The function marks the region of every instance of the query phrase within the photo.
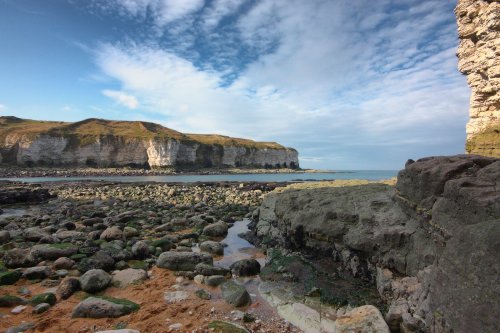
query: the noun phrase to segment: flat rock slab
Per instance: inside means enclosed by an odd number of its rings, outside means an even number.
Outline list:
[[[111,298],[112,297],[90,297],[79,303],[73,310],[72,315],[73,318],[114,318],[129,314],[139,309],[139,305],[128,300]]]
[[[181,302],[188,299],[189,297],[189,293],[184,291],[176,291],[172,292],[166,292],[164,298],[167,303],[176,303]]]
[[[355,308],[341,316],[335,321],[337,332],[346,332],[369,333],[391,333],[388,326],[379,310],[375,307],[371,305],[366,305]]]
[[[123,288],[128,286],[132,284],[137,284],[147,279],[147,273],[145,270],[141,269],[127,268],[129,269],[122,270],[114,274],[112,278],[112,285],[116,287]]]
[[[70,257],[78,252],[78,248],[72,244],[66,243],[59,244],[46,244],[36,245],[31,248],[31,255],[36,258],[47,260],[55,260],[62,257]]]

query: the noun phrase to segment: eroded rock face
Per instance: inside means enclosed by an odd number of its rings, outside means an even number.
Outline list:
[[[125,166],[148,167],[193,167],[198,168],[251,166],[258,167],[299,168],[298,153],[295,149],[287,148],[276,143],[262,142],[225,137],[217,135],[204,135],[184,134],[168,129],[156,124],[141,122],[116,122],[97,119],[88,119],[76,123],[42,122],[30,121],[14,117],[0,117],[0,163],[25,166],[37,165],[48,166],[75,166],[118,167]],[[30,129],[29,135],[22,131]]]
[[[375,282],[380,295],[389,305],[386,319],[394,332],[399,328],[405,332],[494,332],[497,321],[492,314],[500,311],[497,300],[500,288],[497,282],[500,269],[497,253],[500,249],[500,160],[472,155],[461,155],[448,157],[434,157],[408,162],[404,170],[400,171],[396,187],[378,184],[347,187],[331,187],[273,192],[266,196],[261,207],[256,232],[263,244],[332,256],[348,271],[355,275]]]
[[[470,105],[470,119],[467,125],[467,140],[466,149],[468,153],[486,156],[500,157],[500,41],[500,2],[496,0],[459,0],[455,12],[456,12],[460,42],[457,55],[459,59],[459,69],[463,74],[467,75],[468,83],[472,90]]]

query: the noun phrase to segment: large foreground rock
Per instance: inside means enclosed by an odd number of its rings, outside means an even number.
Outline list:
[[[213,257],[205,253],[183,252],[163,252],[159,257],[157,261],[157,266],[163,268],[169,269],[175,271],[194,271],[197,264],[202,263],[213,265]]]
[[[114,318],[126,315],[139,309],[139,305],[128,300],[105,297],[106,298],[89,297],[77,305],[72,312],[72,318]]]
[[[391,327],[400,327],[406,332],[426,331],[432,329],[436,332],[496,332],[498,324],[495,314],[500,313],[498,273],[500,269],[500,203],[500,160],[468,155],[426,158],[411,162],[399,173],[396,187],[380,184],[345,187],[328,187],[309,189],[293,189],[267,194],[260,208],[256,233],[265,246],[333,255],[343,267],[354,275],[375,282],[381,297],[389,303]]]

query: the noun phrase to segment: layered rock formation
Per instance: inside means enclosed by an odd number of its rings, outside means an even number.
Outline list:
[[[271,142],[259,142],[216,135],[206,135],[184,134],[153,123],[141,122],[109,121],[97,119],[88,119],[77,123],[45,122],[19,119],[14,117],[0,117],[0,162],[16,165],[81,166],[114,167],[126,166],[157,167],[183,166],[190,167],[225,167],[229,166],[280,167],[298,168],[299,164],[297,151]]]
[[[389,307],[385,317],[393,332],[497,332],[498,322],[500,286],[498,282],[500,243],[500,160],[470,155],[450,157],[433,157],[409,162],[399,174],[396,187],[379,184],[347,187],[331,187],[308,189],[293,189],[268,194],[260,208],[259,219],[255,230],[262,243],[271,246],[333,257],[344,269],[361,278],[372,280]]]
[[[467,75],[468,83],[472,90],[470,105],[470,119],[467,125],[467,135],[466,152],[486,156],[500,157],[500,29],[500,0],[459,0],[456,8],[456,12],[460,42],[457,55],[459,59],[459,69],[463,74]]]

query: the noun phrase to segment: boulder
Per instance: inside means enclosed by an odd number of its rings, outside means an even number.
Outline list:
[[[229,281],[221,284],[221,289],[222,295],[226,302],[236,307],[239,307],[248,305],[252,302],[249,294],[245,287],[233,281]]]
[[[169,269],[175,271],[191,271],[195,270],[196,265],[200,263],[213,264],[213,259],[210,255],[202,253],[186,252],[163,252],[159,257],[157,261],[157,266],[163,268]]]
[[[70,243],[61,243],[59,244],[42,244],[33,246],[31,250],[31,255],[36,258],[40,260],[56,260],[62,257],[70,257],[78,252],[78,248]]]
[[[195,271],[199,274],[206,276],[219,275],[224,275],[222,276],[228,275],[230,271],[227,269],[220,267],[213,266],[205,263],[200,263],[195,266]]]
[[[39,262],[34,258],[29,249],[24,249],[16,248],[6,252],[3,257],[4,262],[6,267],[12,268],[27,267],[31,267],[37,264]]]
[[[0,272],[0,286],[3,285],[11,285],[15,283],[21,278],[22,274],[20,271],[14,270],[12,271]]]
[[[26,269],[23,273],[23,278],[29,279],[30,280],[34,280],[43,279],[47,278],[53,274],[53,271],[47,266],[37,266],[35,267],[31,267]]]
[[[110,275],[103,270],[99,269],[92,269],[84,273],[80,278],[80,282],[82,290],[89,293],[95,293],[101,291],[105,289],[110,285],[112,278]]]
[[[139,259],[144,259],[148,257],[150,253],[149,249],[149,245],[146,242],[142,241],[138,241],[132,246],[131,251],[134,258]]]
[[[168,303],[178,303],[188,299],[189,297],[189,293],[185,291],[175,291],[171,292],[166,292],[164,296],[165,301]]]
[[[204,227],[203,231],[203,235],[205,235],[211,237],[224,237],[227,235],[228,231],[228,224],[222,221],[218,222],[214,223]]]
[[[3,295],[1,296],[0,297],[0,307],[11,307],[19,305],[24,305],[28,303],[28,301],[22,298],[16,296],[8,295]]]
[[[94,269],[101,269],[107,271],[113,270],[115,265],[115,261],[109,254],[104,251],[99,251],[90,257],[85,258],[80,261],[78,265],[78,270],[83,273],[89,270]]]
[[[35,314],[40,314],[49,310],[51,305],[48,303],[41,303],[32,308],[32,313]]]
[[[30,227],[32,228],[28,228],[24,229],[23,234],[25,240],[30,241],[37,242],[41,240],[42,238],[51,236],[48,233],[42,230],[38,227]]]
[[[224,253],[224,248],[221,243],[213,241],[204,241],[199,246],[201,251],[204,251],[212,254],[219,255],[223,255]]]
[[[253,259],[244,259],[233,263],[230,267],[232,273],[238,276],[251,276],[259,274],[260,272],[261,265],[260,264],[257,260]]]
[[[103,240],[109,241],[114,240],[121,240],[123,237],[123,233],[121,229],[116,226],[112,226],[103,231],[100,236],[100,239]]]
[[[36,327],[37,326],[33,323],[27,322],[29,323],[23,323],[17,326],[10,327],[4,332],[7,333],[22,333],[27,332],[32,329]]]
[[[147,272],[142,269],[138,269],[128,268],[117,272],[113,274],[112,279],[112,285],[116,287],[123,288],[128,286],[132,284],[137,284],[147,279]]]
[[[209,286],[215,287],[220,285],[226,281],[226,279],[224,276],[220,275],[212,275],[214,276],[209,276],[204,279],[204,283]]]
[[[78,278],[72,277],[68,277],[64,279],[63,279],[59,286],[58,287],[56,293],[60,298],[64,300],[68,298],[72,295],[77,291],[81,289],[80,281]]]
[[[10,241],[11,237],[9,231],[5,230],[0,230],[0,244],[4,244]]]
[[[55,294],[54,294],[50,292],[46,292],[46,293],[39,294],[32,297],[29,301],[30,304],[33,305],[37,305],[43,303],[47,303],[51,305],[55,305],[57,301]]]
[[[108,297],[89,297],[81,302],[72,310],[72,318],[114,318],[126,315],[136,311],[139,309],[139,305],[128,300]]]
[[[61,257],[54,261],[54,268],[57,269],[70,269],[75,265],[75,261],[69,258],[65,257]]]

